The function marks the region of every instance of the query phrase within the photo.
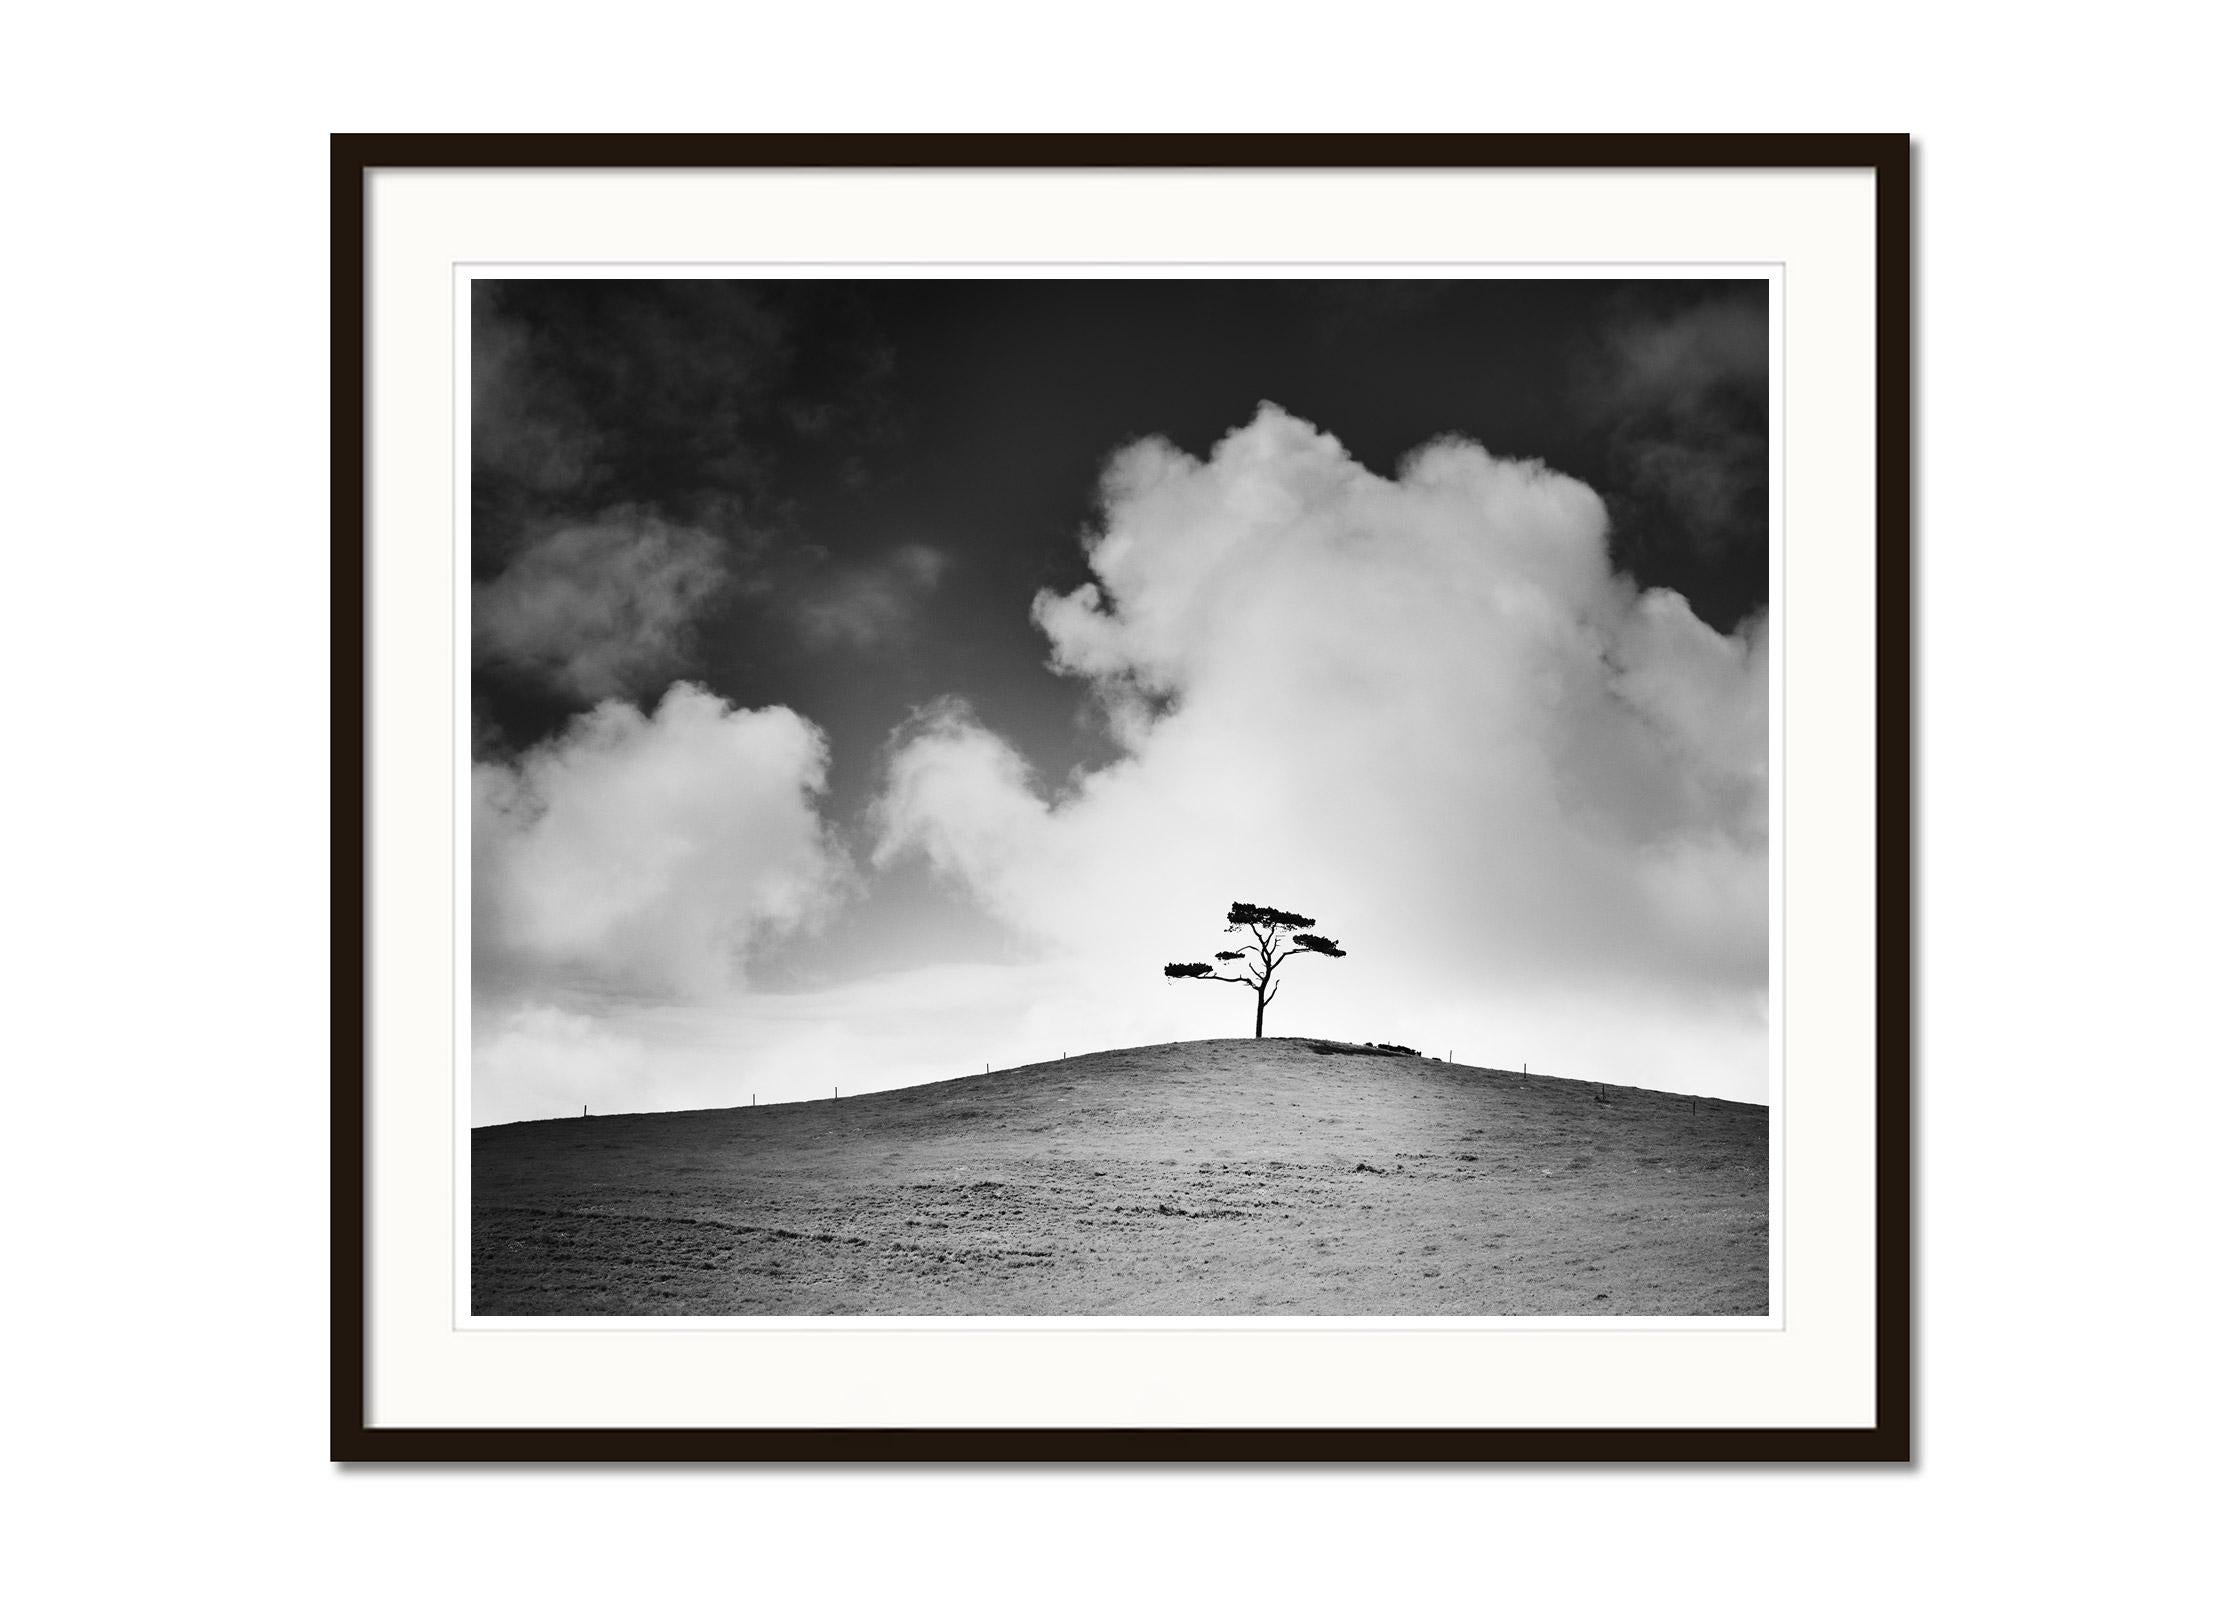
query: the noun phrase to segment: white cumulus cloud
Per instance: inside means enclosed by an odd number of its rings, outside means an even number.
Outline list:
[[[618,700],[603,703],[515,761],[477,762],[473,771],[473,914],[477,988],[505,988],[534,980],[639,996],[711,994],[732,986],[757,948],[816,923],[844,892],[849,869],[818,814],[828,752],[819,730],[787,708],[742,709],[695,685],[674,684],[649,716]]]
[[[1350,459],[1338,441],[1270,406],[1200,461],[1158,439],[1128,447],[1110,464],[1089,556],[1094,582],[1032,604],[1057,670],[1089,680],[1108,708],[1122,757],[1045,791],[1010,745],[956,702],[936,707],[900,739],[878,815],[880,861],[919,850],[998,916],[1077,972],[1087,958],[1120,986],[1155,985],[1162,960],[1205,959],[1232,898],[1317,915],[1354,955],[1298,973],[1270,1013],[1270,1030],[1460,1046],[1467,1060],[1537,1048],[1536,1069],[1764,1096],[1768,931],[1767,650],[1762,626],[1719,635],[1670,592],[1642,591],[1610,567],[1604,506],[1590,488],[1534,463],[1496,459],[1467,441],[1433,442],[1386,480]],[[1244,1031],[1250,997],[1212,984],[1147,997],[1181,1035]]]

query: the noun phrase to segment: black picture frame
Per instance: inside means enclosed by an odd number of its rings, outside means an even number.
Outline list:
[[[332,619],[331,1458],[349,1462],[1907,1462],[1912,1442],[1912,642],[1911,627],[1912,360],[1910,143],[1903,134],[1058,135],[344,134],[331,138]],[[380,1428],[367,1426],[368,849],[367,202],[371,174],[398,168],[643,169],[739,168],[1842,169],[1870,173],[1874,184],[1876,697],[1875,756],[1874,1423],[1860,1428],[1155,1428]]]

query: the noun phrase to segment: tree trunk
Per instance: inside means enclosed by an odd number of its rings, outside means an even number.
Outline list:
[[[1263,1038],[1263,1028],[1265,1007],[1267,1002],[1266,991],[1262,990],[1257,995],[1257,999],[1255,1023],[1255,1039]]]

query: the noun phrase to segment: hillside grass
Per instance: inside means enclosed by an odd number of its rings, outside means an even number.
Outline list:
[[[477,1314],[1538,1315],[1763,1314],[1768,1308],[1768,1113],[1758,1107],[1627,1089],[1500,1071],[1297,1039],[1203,1041],[1115,1051],[854,1098],[711,1111],[570,1119],[476,1129],[473,1136],[472,1308]]]

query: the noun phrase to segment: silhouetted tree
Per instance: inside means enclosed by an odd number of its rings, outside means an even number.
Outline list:
[[[1264,1012],[1281,986],[1274,974],[1284,961],[1302,952],[1342,959],[1346,954],[1333,939],[1306,931],[1316,927],[1315,919],[1238,901],[1229,908],[1228,929],[1247,935],[1247,947],[1215,952],[1215,962],[1243,964],[1232,972],[1219,971],[1207,962],[1168,963],[1163,970],[1168,978],[1200,979],[1243,984],[1256,989],[1255,1038],[1263,1037]]]

